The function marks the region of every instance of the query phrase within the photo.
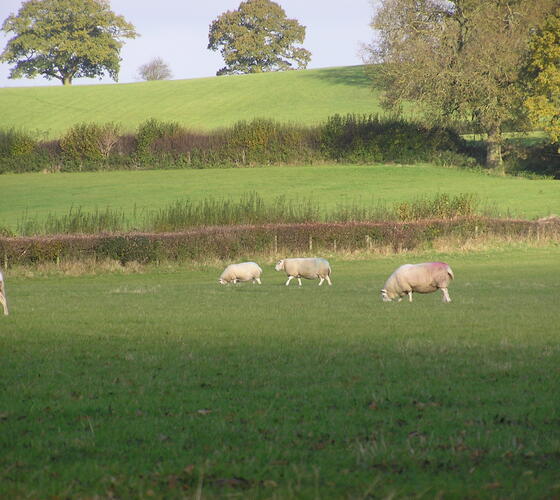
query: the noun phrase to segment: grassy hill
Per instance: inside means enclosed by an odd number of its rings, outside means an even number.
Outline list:
[[[13,127],[39,131],[47,137],[56,137],[73,124],[85,122],[118,122],[127,130],[134,130],[138,124],[150,118],[178,122],[188,127],[207,130],[229,125],[240,120],[264,117],[307,124],[317,123],[336,113],[375,113],[380,111],[378,95],[372,88],[363,66],[333,68],[182,80],[146,82],[127,84],[95,85],[64,87],[0,88],[0,105],[3,129]]]

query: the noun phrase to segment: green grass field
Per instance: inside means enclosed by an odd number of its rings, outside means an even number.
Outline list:
[[[177,200],[190,199],[196,201],[211,197],[237,199],[244,193],[255,191],[264,199],[269,201],[284,194],[288,199],[315,200],[327,208],[333,208],[340,204],[352,204],[371,205],[413,200],[419,197],[443,193],[455,194],[475,193],[482,204],[502,213],[527,218],[534,218],[560,212],[560,185],[557,181],[494,177],[469,171],[424,165],[410,166],[378,166],[271,167],[248,169],[149,171],[135,172],[126,171],[45,175],[41,174],[0,175],[0,184],[3,193],[0,199],[0,225],[14,229],[26,213],[29,218],[45,218],[49,213],[59,215],[66,214],[71,207],[80,207],[85,210],[110,207],[132,214],[136,206],[137,211],[164,207]]]
[[[284,286],[285,277],[263,262],[263,285],[219,286],[216,281],[221,269],[214,266],[150,268],[139,274],[103,274],[72,277],[13,271],[7,282],[11,316],[0,318],[0,495],[4,498],[371,498],[556,498],[560,493],[560,371],[558,287],[559,246],[537,249],[523,248],[464,254],[377,257],[355,261],[332,259],[333,287],[305,281],[302,288]],[[415,297],[414,303],[381,303],[378,292],[389,273],[402,262],[429,260],[449,261],[457,278],[450,288],[452,304],[443,304],[439,293]]]
[[[361,113],[376,113],[380,111],[377,91],[373,92],[369,78],[365,75],[363,66],[353,66],[321,69],[195,79],[124,84],[58,87],[8,88],[0,89],[0,108],[2,112],[2,128],[14,127],[40,131],[48,137],[56,138],[73,124],[86,122],[121,123],[125,130],[134,131],[139,124],[152,117],[167,122],[174,121],[197,130],[208,130],[230,125],[240,120],[262,117],[272,118],[282,122],[295,122],[299,124],[315,124],[334,114]]]

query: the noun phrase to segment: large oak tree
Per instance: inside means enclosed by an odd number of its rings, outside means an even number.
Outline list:
[[[10,15],[3,23],[2,31],[16,34],[8,42],[0,57],[0,61],[15,64],[10,73],[10,78],[33,77],[41,75],[47,79],[58,79],[65,85],[70,85],[75,77],[101,77],[106,73],[117,82],[120,65],[120,50],[123,44],[122,38],[135,38],[137,34],[133,25],[111,11],[108,0],[29,0],[23,3],[17,14]]]
[[[298,69],[305,69],[311,57],[311,52],[297,45],[304,42],[306,28],[300,25],[297,20],[287,18],[284,10],[277,4],[269,0],[248,0],[240,3],[238,10],[228,11],[222,14],[210,24],[208,49],[215,51],[220,50],[226,65],[218,71],[216,75],[254,73],[292,69],[295,63]]]
[[[396,106],[410,99],[421,104],[428,115],[445,120],[471,120],[487,137],[487,165],[502,171],[501,145],[503,124],[518,117],[523,97],[520,82],[520,69],[526,56],[531,34],[551,9],[555,2],[551,0],[382,0],[371,25],[379,36],[369,47],[370,63],[380,63],[375,70],[385,91],[386,104]]]

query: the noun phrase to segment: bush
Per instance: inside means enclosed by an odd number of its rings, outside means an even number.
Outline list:
[[[59,144],[63,155],[67,160],[80,162],[87,161],[96,162],[106,160],[119,140],[120,134],[120,126],[113,123],[100,124],[90,123],[83,123],[72,126],[60,140]]]
[[[313,129],[289,124],[283,124],[267,119],[257,119],[250,121],[239,121],[231,128],[226,130],[224,134],[226,151],[229,159],[236,164],[248,165],[261,164],[279,164],[310,162],[317,154]]]
[[[543,176],[556,179],[560,179],[560,144],[539,144],[531,146],[526,146],[515,144],[508,144],[505,150],[505,154],[506,172],[511,175],[524,176],[529,178]]]
[[[377,115],[360,115],[350,114],[345,116],[335,115],[329,118],[321,129],[321,147],[325,156],[339,162],[366,163],[387,161],[401,163],[413,163],[421,161],[431,161],[441,151],[459,152],[465,148],[465,144],[458,134],[450,129],[439,127],[428,127],[422,124],[397,118],[381,118]]]
[[[144,160],[148,159],[153,152],[153,147],[156,141],[166,138],[171,138],[183,132],[183,128],[176,122],[163,122],[156,119],[150,119],[139,125],[136,136],[136,154],[139,159]]]
[[[7,130],[0,130],[0,155],[3,157],[12,158],[16,158],[30,155],[34,152],[37,145],[37,141],[31,133],[21,129],[11,128]]]

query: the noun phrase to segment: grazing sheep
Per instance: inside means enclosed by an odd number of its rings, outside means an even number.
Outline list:
[[[222,273],[219,279],[219,283],[226,284],[231,282],[236,283],[240,281],[252,281],[261,284],[260,277],[262,273],[262,269],[254,262],[245,262],[241,263],[228,265]]]
[[[401,302],[403,295],[408,295],[410,303],[412,301],[412,293],[431,293],[441,288],[444,302],[451,302],[447,288],[450,280],[454,278],[453,272],[448,264],[441,262],[429,262],[431,263],[409,264],[402,265],[393,272],[386,282],[381,292],[383,301],[387,302],[397,298]]]
[[[3,276],[1,270],[0,273],[0,303],[2,304],[3,308],[4,315],[8,315],[9,314],[8,310],[7,301],[5,290],[4,281]]]
[[[285,283],[286,287],[293,278],[297,278],[298,280],[299,286],[302,286],[301,278],[312,279],[320,278],[319,286],[322,285],[323,281],[327,280],[328,284],[332,285],[330,278],[331,270],[329,262],[322,258],[292,258],[280,260],[275,267],[276,271],[284,270],[288,276],[288,281]]]

